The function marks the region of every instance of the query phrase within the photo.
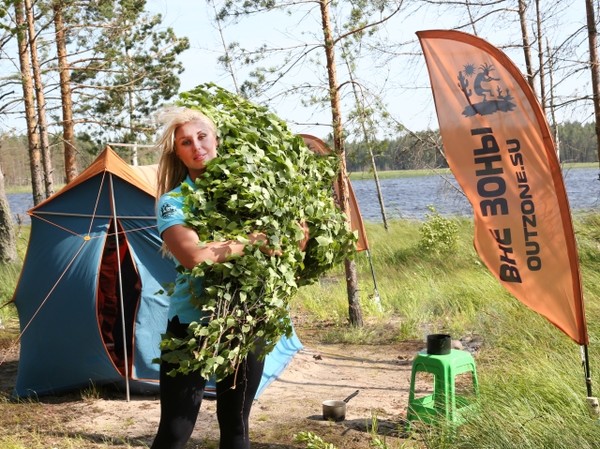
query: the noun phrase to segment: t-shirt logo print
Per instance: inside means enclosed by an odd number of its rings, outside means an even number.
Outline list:
[[[166,203],[161,206],[160,212],[161,218],[166,219],[164,218],[168,218],[172,216],[176,213],[176,208],[170,204]]]

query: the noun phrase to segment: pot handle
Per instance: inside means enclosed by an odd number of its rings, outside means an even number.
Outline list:
[[[346,403],[354,397],[359,394],[359,390],[357,390],[351,394],[342,401]]]

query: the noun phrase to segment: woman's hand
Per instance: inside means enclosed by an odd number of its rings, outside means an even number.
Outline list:
[[[203,244],[200,243],[197,233],[192,229],[183,225],[175,225],[168,228],[163,232],[162,237],[168,249],[181,265],[188,269],[192,269],[198,264],[207,261],[211,261],[215,263],[222,263],[236,256],[243,255],[245,244],[237,241],[210,242]]]
[[[215,263],[222,263],[236,256],[243,255],[245,244],[238,241],[231,240],[222,242],[211,242],[201,245],[197,233],[193,230],[183,225],[174,225],[163,232],[162,237],[169,250],[182,266],[190,270],[199,263],[209,260]],[[262,232],[254,232],[248,235],[248,239],[252,245],[258,242],[260,251],[269,256],[280,256],[283,254],[281,250],[268,247],[269,241],[267,235]],[[300,225],[305,233],[305,237],[299,244],[300,249],[304,250],[308,237],[308,227],[303,221]]]
[[[309,239],[310,239],[308,223],[307,225],[306,221],[302,220],[299,224],[299,225],[303,231],[304,235],[303,239],[299,241],[298,246],[301,251],[305,251]]]
[[[265,233],[259,232],[254,232],[248,236],[249,239],[252,244],[256,243],[260,243],[259,247],[260,251],[269,256],[282,256],[282,251],[277,249],[273,249],[268,247],[267,246],[269,242],[267,237]]]

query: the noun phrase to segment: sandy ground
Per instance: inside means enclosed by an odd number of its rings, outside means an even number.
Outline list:
[[[375,436],[389,441],[401,440],[410,384],[411,359],[425,344],[421,341],[409,341],[392,345],[371,346],[353,345],[330,345],[303,342],[305,347],[296,355],[280,377],[271,384],[255,402],[251,417],[252,448],[261,449],[305,448],[306,444],[294,442],[294,435],[302,431],[309,431],[336,445],[337,449],[367,448]],[[130,401],[119,395],[102,393],[92,397],[77,392],[63,397],[41,398],[42,410],[62,422],[59,429],[38,430],[42,435],[47,431],[49,439],[61,434],[78,435],[84,448],[145,448],[150,445],[159,421],[159,400],[151,396],[132,396]],[[217,448],[218,428],[215,415],[215,401],[207,398],[203,403],[197,425],[188,448]],[[0,354],[0,391],[7,393],[14,385],[18,363],[18,351],[14,346]],[[347,402],[346,420],[340,422],[324,421],[322,414],[322,401],[330,399],[341,400],[357,390],[359,394]],[[377,429],[371,429],[374,417],[377,423]]]
[[[252,442],[278,442],[284,445],[275,447],[286,447],[293,442],[293,434],[303,430],[309,430],[323,437],[332,433],[350,440],[361,441],[368,439],[367,428],[373,417],[377,417],[380,433],[393,435],[405,416],[410,380],[410,359],[405,347],[372,347],[328,345],[306,347],[297,354],[279,379],[274,381],[255,402],[251,417]],[[148,437],[155,431],[159,418],[159,408],[157,399],[135,398],[131,402],[102,399],[72,404],[80,418],[72,420],[69,427],[74,431],[116,436],[149,442]],[[217,439],[218,428],[215,416],[215,400],[206,399],[203,404],[201,414],[193,436],[193,441],[200,442],[207,437],[209,441]],[[342,400],[356,390],[360,393],[348,402],[345,421],[338,423],[324,421],[322,414],[322,401],[330,399]],[[347,444],[339,447],[351,447]]]

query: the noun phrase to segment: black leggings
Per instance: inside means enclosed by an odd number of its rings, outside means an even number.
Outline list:
[[[163,361],[160,368],[160,393],[161,415],[158,432],[150,449],[183,449],[192,434],[198,415],[203,397],[206,380],[196,371],[186,375],[167,376],[167,372],[174,367]],[[217,404],[217,414],[220,430],[220,449],[250,449],[250,444],[248,423],[252,403],[259,386],[264,364],[252,352],[240,366],[237,375],[233,374],[216,384]],[[181,324],[176,317],[168,323],[167,332],[179,338],[185,337],[188,324]],[[237,379],[237,385],[233,384]]]

